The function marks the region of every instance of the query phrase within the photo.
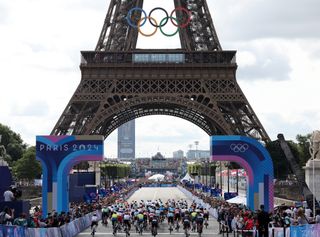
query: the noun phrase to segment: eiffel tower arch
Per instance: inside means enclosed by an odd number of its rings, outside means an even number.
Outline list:
[[[188,9],[188,16],[182,11],[176,11],[176,17],[181,20],[190,17],[188,26],[179,29],[179,36],[181,45],[181,49],[136,49],[139,31],[128,24],[126,18],[131,9],[135,7],[143,8],[143,0],[111,0],[110,4],[98,42],[94,51],[81,51],[82,58],[80,66],[82,77],[79,85],[52,131],[52,135],[79,135],[98,134],[107,137],[110,133],[123,124],[133,119],[149,115],[169,115],[182,118],[196,124],[209,135],[245,135],[265,142],[270,140],[266,132],[238,84],[236,80],[236,51],[226,51],[222,49],[212,20],[206,0],[174,0],[175,7]],[[143,17],[140,11],[135,11],[132,15],[132,20]]]

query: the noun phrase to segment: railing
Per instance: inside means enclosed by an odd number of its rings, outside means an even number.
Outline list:
[[[42,236],[49,237],[73,237],[77,235],[84,230],[89,227],[91,223],[92,213],[90,213],[80,218],[76,219],[71,222],[64,225],[60,227],[54,228],[28,228],[17,226],[6,226],[0,225],[0,236],[3,237],[38,237]],[[99,221],[101,218],[101,212],[97,212]]]
[[[320,224],[307,224],[309,225],[304,225],[285,227],[275,227],[269,228],[268,232],[268,236],[271,237],[300,237],[304,236],[311,237],[320,237]],[[242,236],[251,237],[255,237],[259,236],[258,230],[235,230],[231,231],[228,225],[226,224],[222,221],[220,221],[219,224],[219,232],[222,236],[231,237],[244,237]]]
[[[178,64],[236,64],[236,51],[224,51],[202,52],[192,52],[173,50],[171,51],[160,52],[156,51],[143,51],[121,52],[111,52],[89,51],[85,51],[81,52],[81,66],[99,65],[116,64],[140,64],[144,65],[149,64],[169,64],[173,65]]]
[[[232,237],[245,237],[243,236],[252,237],[258,237],[258,231],[256,230],[242,230],[244,229],[238,230],[230,230],[229,226],[223,222],[221,220],[219,223],[219,234],[223,235],[221,236]]]

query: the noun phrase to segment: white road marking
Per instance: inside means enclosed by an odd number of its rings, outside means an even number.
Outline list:
[[[183,232],[178,232],[180,233],[174,232],[176,233],[172,232],[171,235],[170,232],[164,233],[160,232],[162,233],[158,233],[157,235],[170,235],[168,236],[173,235],[185,235],[185,233]],[[113,233],[109,232],[96,232],[95,235],[113,235]],[[130,236],[141,236],[139,233],[130,233]],[[146,236],[148,236],[149,232],[143,232],[142,236]],[[117,233],[116,236],[126,235],[125,234],[125,233]],[[198,235],[198,233],[190,232],[192,233],[188,233],[191,235]],[[90,233],[80,233],[77,235],[87,235]],[[215,233],[218,234],[220,233]],[[204,234],[205,236],[205,233]]]
[[[155,201],[156,200],[155,196],[156,197],[158,192],[157,189],[154,193],[154,195],[152,201]]]

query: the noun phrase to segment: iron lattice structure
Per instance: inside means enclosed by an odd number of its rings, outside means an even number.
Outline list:
[[[133,119],[148,115],[171,115],[185,119],[197,125],[210,135],[230,134],[246,135],[265,142],[270,140],[267,134],[244,95],[236,80],[236,72],[237,68],[235,51],[226,51],[222,49],[211,18],[207,4],[205,0],[173,0],[176,7],[183,6],[192,12],[191,23],[185,28],[181,29],[179,33],[181,45],[181,49],[155,50],[136,49],[138,31],[127,24],[125,18],[132,7],[143,7],[143,0],[111,0],[108,12],[95,51],[89,51],[81,52],[82,58],[81,65],[82,79],[77,89],[53,130],[51,135],[82,134],[100,134],[106,137],[114,130],[123,124]]]

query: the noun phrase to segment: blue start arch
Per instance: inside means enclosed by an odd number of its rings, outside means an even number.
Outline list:
[[[274,172],[272,159],[264,146],[254,139],[242,136],[211,136],[211,147],[212,155],[211,159],[215,161],[224,161],[235,162],[242,166],[247,172],[249,181],[247,191],[247,206],[253,210],[257,210],[262,203],[267,211],[273,211],[274,199],[274,191],[273,186]]]

